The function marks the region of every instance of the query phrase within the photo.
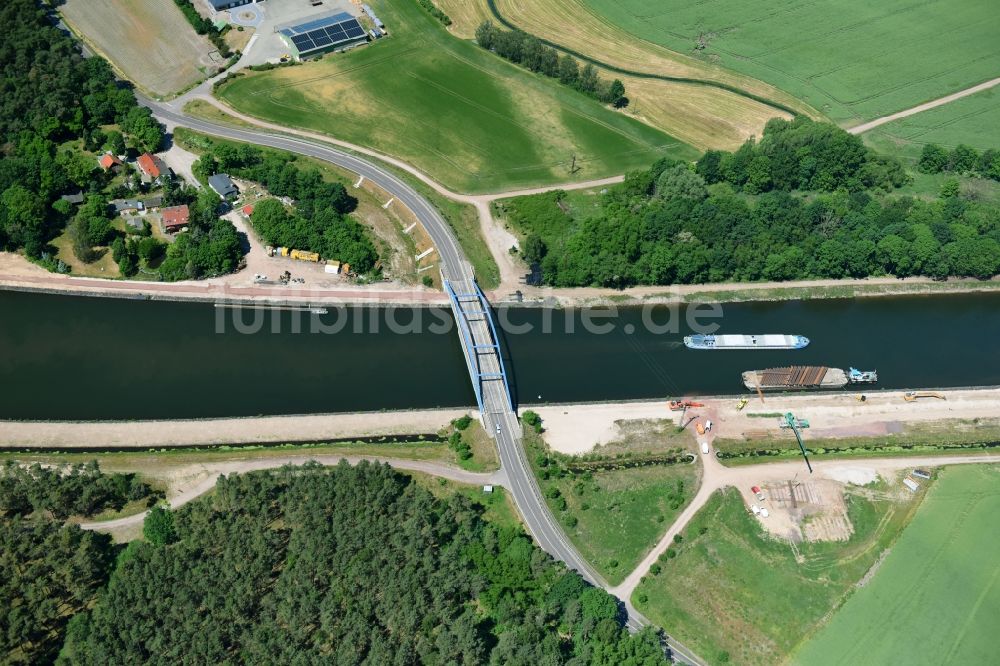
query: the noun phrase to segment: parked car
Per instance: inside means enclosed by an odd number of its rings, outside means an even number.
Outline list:
[[[700,445],[701,447],[701,452],[706,455],[709,454],[709,445],[707,441],[702,441]]]

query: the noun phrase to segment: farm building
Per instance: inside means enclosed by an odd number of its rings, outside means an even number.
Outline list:
[[[211,189],[217,193],[222,199],[227,200],[236,197],[240,192],[228,175],[223,173],[213,175],[208,179],[208,183]]]
[[[218,12],[242,5],[250,4],[253,0],[207,0],[208,3],[213,10]]]
[[[169,173],[169,169],[160,158],[147,152],[141,155],[137,158],[137,165],[144,176],[151,180],[155,180],[165,174]]]
[[[181,205],[164,208],[161,212],[163,228],[168,233],[176,233],[189,226],[189,209],[187,205]]]
[[[310,57],[334,50],[347,48],[367,41],[366,32],[355,17],[345,12],[316,16],[299,23],[277,27],[276,30],[294,53],[297,58],[301,59]]]

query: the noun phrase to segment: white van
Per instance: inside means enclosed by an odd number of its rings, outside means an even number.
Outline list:
[[[704,442],[701,442],[701,452],[706,455],[709,454],[709,445],[706,441],[702,441]]]

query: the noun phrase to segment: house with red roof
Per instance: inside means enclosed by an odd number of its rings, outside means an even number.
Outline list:
[[[168,173],[169,169],[159,157],[147,152],[140,155],[137,159],[137,165],[144,176],[151,181],[153,181]]]
[[[167,207],[161,210],[162,220],[164,230],[168,233],[177,233],[189,226],[189,209],[187,205],[181,205],[177,206]]]
[[[122,163],[120,159],[111,153],[104,153],[98,160],[100,166],[105,171],[112,169],[116,171],[121,168]]]

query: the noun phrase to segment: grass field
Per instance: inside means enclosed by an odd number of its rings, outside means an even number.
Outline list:
[[[550,508],[585,559],[612,585],[621,582],[655,544],[696,493],[700,469],[694,464],[657,465],[627,469],[619,469],[561,476],[556,472],[558,464],[548,464],[549,478],[538,464],[538,456],[544,449],[537,435],[530,433],[526,438],[527,450]],[[669,448],[661,444],[653,447],[647,446],[648,438],[636,433],[625,441],[600,449],[607,454]]]
[[[936,108],[885,124],[863,135],[865,140],[876,149],[898,155],[915,165],[924,146],[931,142],[951,149],[960,144],[967,144],[981,151],[992,148],[1000,150],[1000,87],[995,87]]]
[[[205,77],[205,68],[213,64],[208,55],[215,50],[205,37],[196,34],[174,2],[163,0],[154,2],[147,0],[68,0],[58,9],[68,24],[93,47],[110,60],[119,71],[140,88],[158,96],[165,96],[184,90]]]
[[[698,153],[675,138],[622,115],[551,80],[529,73],[450,34],[415,3],[408,0],[381,0],[374,7],[393,30],[390,38],[344,54],[328,55],[319,62],[247,75],[223,86],[219,93],[228,103],[246,113],[286,125],[304,127],[377,149],[404,159],[452,189],[469,192],[500,191],[514,187],[600,178],[644,166],[664,154],[692,160]],[[577,155],[577,172],[569,173],[573,155]]]
[[[919,501],[914,496],[891,500],[878,488],[853,489],[846,497],[849,516],[856,530],[848,542],[805,542],[795,546],[766,536],[756,519],[748,514],[737,490],[731,489],[715,494],[690,522],[680,543],[673,547],[676,557],[661,556],[659,574],[647,574],[631,599],[650,620],[663,627],[710,663],[781,664],[802,640],[812,633],[873,565],[906,524]],[[896,663],[858,660],[853,663]]]
[[[1000,647],[1000,636],[996,631],[1000,610],[1000,476],[1000,467],[970,465],[943,469],[916,516],[882,564],[872,582],[855,593],[820,632],[795,655],[795,662],[810,666],[869,663],[944,664],[994,664]]]
[[[948,2],[927,2],[923,0],[887,0],[877,3],[855,0],[779,0],[767,3],[750,3],[739,0],[717,0],[711,3],[693,3],[680,0],[580,0],[605,22],[640,38],[684,54],[697,54],[699,58],[775,85],[840,123],[851,124],[895,112],[970,86],[995,76],[1000,69],[1000,14],[992,3],[979,0],[952,0]],[[695,50],[700,35],[707,47]]]
[[[497,0],[496,5],[502,16],[524,30],[591,58],[627,70],[659,75],[663,74],[721,81],[808,112],[807,108],[790,96],[763,83],[679,55],[654,44],[636,39],[620,29],[603,23],[577,0]],[[788,115],[758,102],[724,90],[695,85],[639,78],[601,69],[601,76],[608,79],[619,78],[624,82],[630,103],[621,113],[641,120],[699,148],[735,149],[750,135],[759,135],[768,118]],[[435,0],[454,21],[450,29],[457,35],[470,39],[482,21],[492,17],[486,0]],[[556,33],[550,29],[556,22],[561,27]]]

